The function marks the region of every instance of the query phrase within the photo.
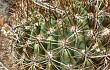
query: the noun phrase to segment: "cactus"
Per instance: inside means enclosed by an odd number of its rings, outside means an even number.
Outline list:
[[[108,6],[108,1],[102,0],[63,0],[65,1],[59,0],[47,2],[38,2],[34,0],[21,0],[16,2],[16,11],[14,14],[15,16],[10,17],[12,18],[16,18],[15,22],[13,22],[13,25],[20,25],[14,29],[13,32],[17,34],[13,37],[15,37],[13,40],[13,49],[11,50],[15,51],[15,65],[20,67],[21,69],[26,70],[80,70],[78,69],[86,70],[105,69],[103,70],[109,69],[110,65],[110,52],[109,48],[110,46],[110,26],[109,22],[110,16],[106,14],[110,14],[105,8]],[[54,5],[52,7],[51,3],[52,4]]]

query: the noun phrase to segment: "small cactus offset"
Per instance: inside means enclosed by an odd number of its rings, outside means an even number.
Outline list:
[[[33,0],[18,0],[18,1],[14,3],[16,4],[16,8],[14,14],[10,18],[14,19],[13,20],[12,24],[13,24],[12,30],[14,34],[13,39],[12,51],[14,52],[15,66],[16,66],[21,70],[97,70],[95,69],[108,70],[110,67],[110,15],[109,2],[105,0],[54,0],[41,1]]]

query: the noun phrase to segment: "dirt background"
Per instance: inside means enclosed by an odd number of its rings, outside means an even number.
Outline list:
[[[9,8],[11,4],[12,1],[10,0],[0,0],[0,70],[15,70],[13,67],[13,61],[11,57],[12,56],[11,52],[12,54],[10,44],[10,40],[5,34],[5,29],[8,29],[4,26],[7,26],[5,25],[9,23],[4,21],[8,21],[9,16],[8,13],[9,15],[8,11],[9,13]],[[3,30],[4,28],[4,32]]]

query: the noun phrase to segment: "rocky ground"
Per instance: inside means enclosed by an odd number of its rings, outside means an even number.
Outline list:
[[[8,28],[5,27],[7,23],[4,22],[4,20],[9,20],[5,17],[7,17],[7,13],[9,6],[9,1],[12,1],[10,0],[0,0],[0,70],[14,70],[12,68],[12,64],[11,53],[10,55],[11,51],[10,44],[10,39],[8,39],[8,38],[5,34],[5,32],[8,32],[4,30]]]

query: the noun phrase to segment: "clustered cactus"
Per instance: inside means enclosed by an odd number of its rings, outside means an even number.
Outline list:
[[[13,66],[17,66],[21,70],[78,70],[97,70],[95,69],[104,70],[108,70],[110,66],[110,38],[110,24],[109,18],[110,20],[109,5],[109,0],[59,0],[41,1],[41,2],[34,0],[18,0],[15,4],[16,8],[14,8],[15,12],[14,13],[11,17],[13,21],[12,22],[13,25],[12,30],[14,34],[13,38],[13,42],[12,46],[13,56],[15,63]]]

